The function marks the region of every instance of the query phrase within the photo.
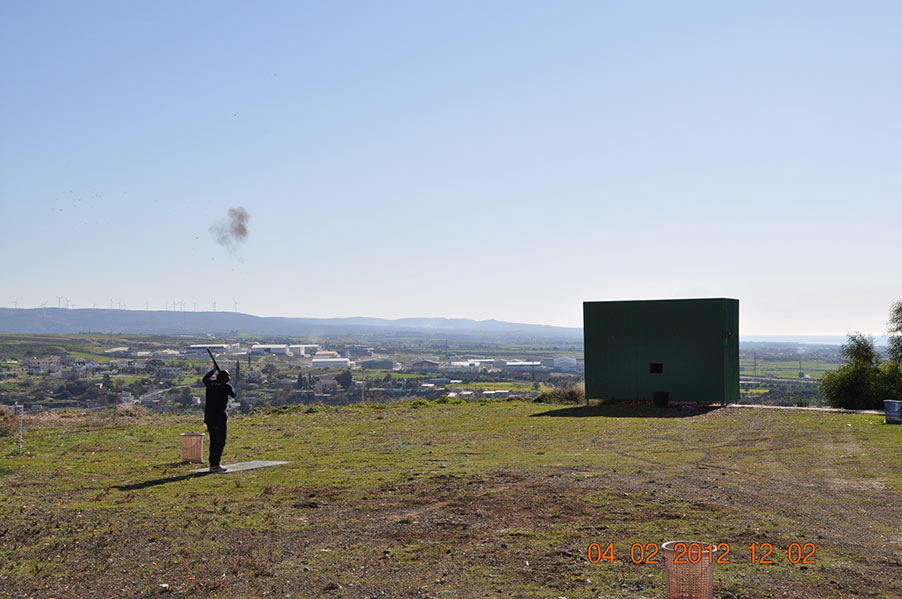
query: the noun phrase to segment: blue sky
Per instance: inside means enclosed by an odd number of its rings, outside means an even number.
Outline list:
[[[443,316],[580,326],[583,300],[723,296],[740,298],[742,334],[842,334],[850,330],[882,331],[891,302],[901,299],[898,222],[902,221],[902,64],[902,4],[817,2],[164,2],[8,2],[0,5],[0,203],[0,248],[4,257],[0,306],[70,305],[161,309],[183,301],[186,309],[234,309],[264,316]],[[216,244],[209,227],[239,205],[250,213],[248,239],[233,253]]]

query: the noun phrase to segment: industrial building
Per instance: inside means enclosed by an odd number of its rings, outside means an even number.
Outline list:
[[[261,355],[266,354],[290,356],[293,355],[287,344],[254,344],[248,353],[251,355]]]
[[[192,344],[187,348],[185,353],[189,355],[206,355],[208,350],[214,353],[226,353],[239,351],[240,347],[240,343],[224,343],[220,344]]]
[[[584,302],[584,333],[586,397],[590,399],[654,401],[660,404],[674,402],[724,403],[736,401],[739,396],[739,300],[725,298],[708,299]]]
[[[364,368],[373,369],[380,369],[391,370],[395,368],[395,362],[390,359],[374,359],[365,361],[361,364]]]
[[[351,364],[350,360],[346,358],[332,357],[314,357],[312,361],[312,366],[316,368],[322,367],[323,368],[348,368]]]
[[[420,358],[412,361],[409,367],[409,371],[418,371],[425,372],[438,371],[440,367],[441,363],[437,358]]]
[[[316,344],[291,344],[288,346],[292,354],[296,356],[303,356],[315,353],[320,349],[320,345]]]

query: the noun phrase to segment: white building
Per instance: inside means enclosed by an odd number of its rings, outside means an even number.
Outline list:
[[[320,348],[320,346],[316,344],[289,344],[289,350],[296,356],[304,356],[310,354],[316,353]]]
[[[452,361],[449,365],[445,367],[445,370],[462,372],[471,371],[477,372],[482,370],[485,368],[479,360],[467,360],[465,361]]]
[[[240,343],[234,343],[232,344],[194,344],[189,346],[186,350],[186,354],[191,355],[195,355],[199,354],[206,355],[208,348],[210,352],[215,354],[220,353],[228,353],[238,351],[240,350]]]
[[[248,353],[252,355],[262,355],[266,354],[291,356],[293,355],[287,344],[254,344]]]
[[[413,360],[408,370],[415,371],[438,371],[440,366],[440,362],[433,359],[421,359]]]
[[[512,371],[535,371],[544,369],[540,361],[509,360],[506,365],[506,369]]]
[[[583,372],[585,369],[584,362],[584,358],[580,357],[564,356],[562,357],[554,357],[554,369],[566,372]]]
[[[352,364],[348,358],[316,357],[312,361],[312,367],[333,368],[347,368]]]

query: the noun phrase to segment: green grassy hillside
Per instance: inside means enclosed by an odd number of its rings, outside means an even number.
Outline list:
[[[715,591],[720,598],[797,597],[902,597],[902,538],[898,512],[902,501],[902,427],[883,425],[880,416],[732,408],[697,415],[675,408],[663,412],[627,406],[562,407],[513,401],[451,405],[351,407],[242,416],[231,420],[225,463],[258,459],[291,461],[289,465],[234,474],[190,476],[191,465],[179,463],[179,433],[202,429],[199,420],[176,416],[160,418],[133,411],[112,416],[46,414],[26,421],[26,455],[17,456],[15,435],[0,436],[0,597],[147,597],[170,593],[204,597],[472,597],[663,598],[664,564],[634,564],[629,556],[632,545],[684,539],[730,544],[730,563],[716,566]],[[786,549],[793,543],[814,543],[813,565],[790,564]],[[587,552],[590,544],[613,545],[616,560],[591,563]],[[772,564],[751,563],[752,543],[760,559],[763,543],[773,544]]]

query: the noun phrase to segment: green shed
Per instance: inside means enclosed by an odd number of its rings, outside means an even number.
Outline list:
[[[584,333],[586,397],[591,399],[668,401],[711,403],[730,403],[739,399],[739,300],[725,298],[696,299],[584,302]]]

